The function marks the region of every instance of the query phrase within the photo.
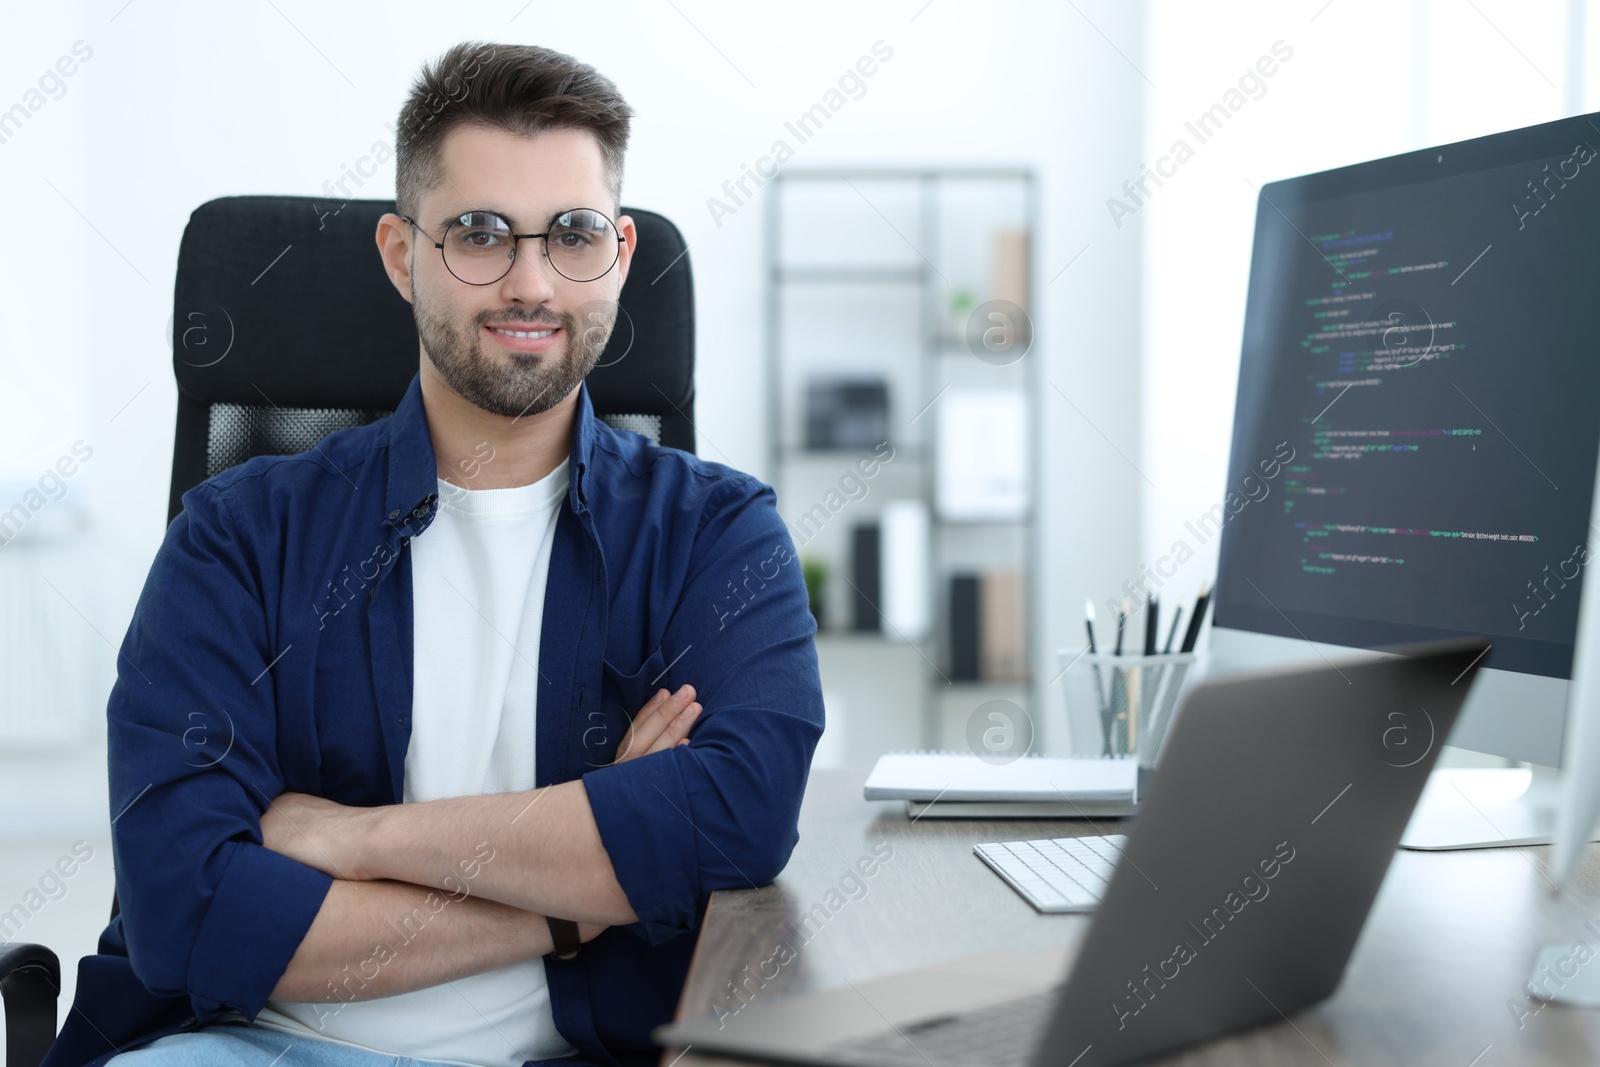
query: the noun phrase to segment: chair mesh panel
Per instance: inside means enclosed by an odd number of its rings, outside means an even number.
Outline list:
[[[216,402],[209,407],[206,477],[211,477],[256,455],[291,455],[310,450],[328,434],[349,427],[368,424],[394,413],[382,410],[266,407]],[[616,429],[638,433],[656,444],[660,443],[661,415],[611,414],[598,417]]]
[[[605,422],[617,430],[635,432],[645,437],[653,443],[659,445],[663,418],[659,415],[631,414],[611,414],[598,416]]]
[[[290,455],[310,450],[328,434],[344,428],[370,423],[393,413],[379,410],[267,407],[216,402],[209,407],[207,451],[207,478],[257,455]]]

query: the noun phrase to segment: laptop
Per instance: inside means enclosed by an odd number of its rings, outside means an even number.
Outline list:
[[[1279,1021],[1330,996],[1336,989],[1424,784],[1472,682],[1488,642],[1465,637],[1200,682],[1182,703],[1100,905],[1076,951],[992,951],[825,990],[751,1003],[730,1017],[707,1016],[658,1027],[652,1035],[660,1045],[770,1062],[806,1065],[1088,1067],[1129,1063],[1259,1024]],[[971,856],[952,851],[951,862],[974,862]]]

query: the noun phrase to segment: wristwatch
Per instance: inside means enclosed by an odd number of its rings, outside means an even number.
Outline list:
[[[558,960],[572,960],[578,953],[581,942],[578,925],[572,921],[547,916],[547,922],[552,936],[553,950],[549,955]]]

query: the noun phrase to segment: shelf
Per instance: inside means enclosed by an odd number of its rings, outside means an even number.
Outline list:
[[[827,629],[819,629],[814,638],[818,641],[832,641],[840,643],[855,643],[897,646],[910,651],[919,651],[928,638],[909,642],[880,631],[858,631],[840,627],[834,627]]]
[[[926,347],[931,351],[937,359],[962,359],[971,360],[979,357],[968,347],[964,338],[946,338],[942,337],[925,343]],[[1019,357],[1013,362],[1001,364],[985,364],[999,368],[1020,366],[1027,353],[1023,357]]]
[[[880,458],[875,451],[876,445],[860,449],[850,448],[816,449],[793,445],[780,446],[778,458],[791,462],[821,461],[836,462],[840,460],[875,459],[882,465],[907,460],[914,463],[932,462],[923,446],[907,443],[903,444],[890,440],[889,444],[894,450],[893,459]]]
[[[1041,631],[1040,599],[1032,591],[1042,569],[1040,444],[1045,383],[1036,320],[1028,353],[1005,362],[989,363],[968,345],[965,316],[952,322],[948,282],[939,275],[946,256],[980,256],[999,228],[1025,230],[1036,253],[1040,213],[1036,176],[1024,168],[982,167],[950,169],[907,166],[891,169],[836,167],[782,171],[765,195],[766,252],[760,276],[765,290],[769,479],[795,506],[862,460],[905,471],[875,475],[874,495],[915,498],[926,505],[930,522],[927,563],[937,617],[952,575],[1000,566],[1022,571],[1028,590],[1020,637],[1031,659]],[[921,741],[885,734],[882,740],[935,747],[952,707],[1001,697],[1028,707],[1045,698],[1046,677],[952,680],[945,676],[949,619],[936,617],[931,633],[911,642],[889,630],[849,630],[849,612],[831,628],[817,631],[815,641],[829,669],[854,671],[840,686],[859,690],[859,710],[882,705],[884,691],[921,706]],[[999,388],[1017,391],[1026,399],[1029,507],[1013,518],[948,519],[938,515],[938,397],[948,388]],[[878,457],[877,448],[807,448],[803,393],[796,393],[796,371],[838,363],[864,373],[869,369],[890,383],[891,421],[883,432],[892,438],[893,460]],[[904,180],[916,183],[895,189],[896,231],[926,259],[907,259],[898,243],[859,249],[859,255],[902,256],[898,262],[831,262],[815,228],[833,217],[828,206],[874,196],[870,183]],[[829,559],[837,574],[849,575],[847,521],[836,517],[827,539],[811,550]],[[1023,275],[1021,287],[1000,284],[1018,303],[1039,308],[1039,285]],[[878,720],[868,715],[850,727],[877,742]],[[830,579],[829,600],[857,595],[837,577]],[[853,323],[866,331],[842,343],[839,334]],[[856,506],[868,522],[877,501]],[[872,349],[850,349],[870,338]]]
[[[1031,182],[1033,172],[1022,168],[992,167],[955,167],[903,168],[875,168],[869,171],[858,168],[814,168],[786,170],[782,174],[785,181],[831,181],[852,180],[862,182],[893,181],[1012,181]]]
[[[1006,527],[1028,527],[1031,522],[1031,513],[1020,518],[1012,519],[952,519],[939,516],[936,507],[931,507],[930,511],[934,521],[945,526],[979,528]]]
[[[919,267],[868,267],[855,268],[839,267],[773,267],[772,274],[774,281],[780,283],[860,283],[921,284],[925,279],[926,271]]]

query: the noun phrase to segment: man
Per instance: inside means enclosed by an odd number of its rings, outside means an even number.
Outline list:
[[[792,542],[765,483],[597,421],[583,380],[606,345],[638,236],[618,202],[631,109],[594,69],[545,48],[465,43],[423,71],[404,108],[397,152],[397,208],[377,228],[384,270],[413,308],[421,344],[419,372],[392,418],[332,434],[300,456],[254,458],[190,490],[157,555],[122,648],[108,712],[113,839],[121,912],[80,967],[77,1001],[44,1065],[323,1064],[643,1064],[656,1062],[647,1034],[673,1013],[710,892],[771,882],[789,858],[810,758],[824,725],[812,619]]]

